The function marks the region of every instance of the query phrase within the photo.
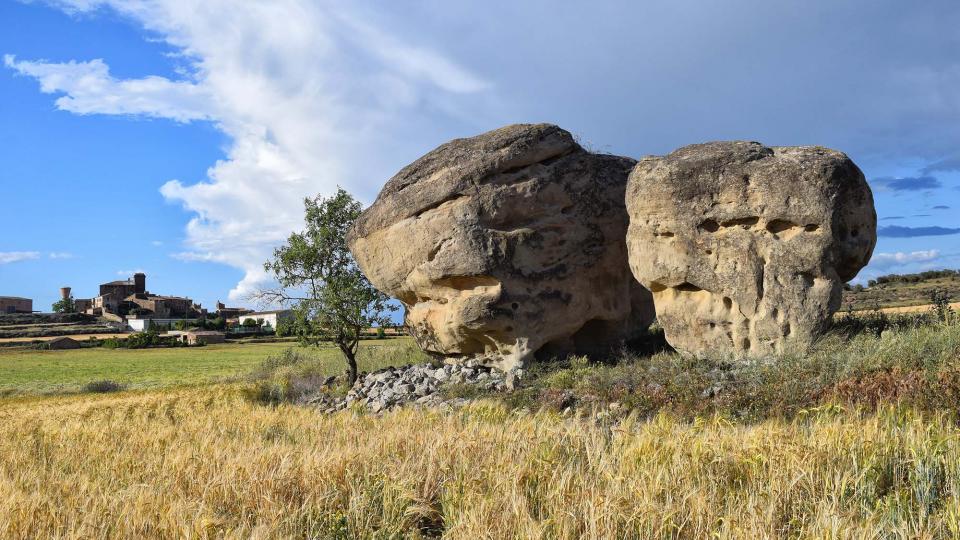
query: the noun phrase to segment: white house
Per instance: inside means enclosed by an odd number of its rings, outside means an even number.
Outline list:
[[[275,330],[279,321],[286,320],[290,320],[294,318],[294,314],[292,310],[286,309],[288,310],[276,310],[259,312],[255,312],[239,316],[239,323],[242,327],[245,321],[250,320],[256,321],[262,319],[264,327],[268,326]]]

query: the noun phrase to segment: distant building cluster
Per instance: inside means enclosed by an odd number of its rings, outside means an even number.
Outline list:
[[[202,331],[214,316],[221,320],[214,325],[218,328],[231,328],[239,332],[253,332],[276,330],[279,322],[294,317],[291,310],[279,310],[258,312],[242,307],[229,307],[218,301],[215,313],[211,314],[204,308],[189,297],[154,294],[146,290],[146,273],[138,272],[128,279],[107,282],[99,284],[99,294],[91,298],[73,298],[71,287],[60,287],[60,301],[55,306],[72,304],[73,311],[99,317],[121,324],[134,331],[144,331],[151,328],[171,328],[185,321],[187,327],[201,327],[189,332],[190,337],[184,337],[185,342],[192,343],[198,340],[208,343],[216,342],[216,337]],[[26,298],[0,295],[0,314],[33,313],[33,300]]]
[[[115,281],[99,284],[99,296],[89,299],[74,299],[75,311],[110,318],[133,319],[191,319],[206,318],[207,310],[187,297],[170,296],[153,294],[146,290],[146,274],[137,272],[131,279]],[[70,297],[70,287],[63,287],[60,295],[65,299]]]
[[[129,279],[100,283],[98,296],[87,299],[73,299],[74,309],[78,312],[101,317],[124,323],[133,331],[143,331],[156,326],[170,327],[179,321],[194,323],[211,317],[207,310],[188,297],[161,295],[149,292],[146,287],[146,274],[137,272]],[[229,307],[218,301],[216,305],[216,312],[212,315],[222,320],[225,326],[240,326],[247,318],[261,319],[264,327],[269,326],[275,329],[278,321],[290,316],[289,310],[273,311],[258,313],[244,307]],[[63,287],[60,291],[62,300],[72,299],[70,287]],[[205,336],[204,340],[210,343],[210,336]]]

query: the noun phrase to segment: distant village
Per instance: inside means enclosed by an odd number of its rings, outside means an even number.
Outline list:
[[[65,311],[98,317],[115,324],[123,331],[143,332],[151,329],[183,334],[185,342],[201,338],[207,343],[221,341],[223,334],[220,330],[274,332],[282,322],[293,317],[292,310],[256,311],[241,307],[227,307],[222,302],[217,303],[215,312],[211,313],[189,297],[155,294],[148,291],[145,273],[135,273],[131,278],[99,284],[99,294],[91,298],[73,298],[71,286],[60,287],[60,301],[55,305]],[[0,295],[0,314],[23,314],[36,313],[32,299]],[[218,330],[210,330],[209,326],[216,326]]]

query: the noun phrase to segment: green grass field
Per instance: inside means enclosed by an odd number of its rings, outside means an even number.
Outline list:
[[[126,385],[130,388],[154,388],[178,385],[207,383],[247,373],[268,356],[278,354],[290,347],[290,343],[259,343],[255,344],[224,344],[190,348],[114,349],[94,348],[62,351],[10,350],[0,352],[0,395],[42,394],[78,391],[89,382],[101,380],[112,380]],[[362,342],[358,361],[361,370],[377,369],[389,361],[389,355],[377,354],[378,350],[397,347],[410,342],[409,338],[386,340],[370,340]],[[330,374],[341,372],[344,366],[341,353],[333,347],[317,348],[300,348],[293,344],[305,354],[320,358],[327,363]]]

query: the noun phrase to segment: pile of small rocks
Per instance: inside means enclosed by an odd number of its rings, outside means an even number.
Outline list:
[[[422,364],[399,367],[390,367],[370,373],[361,373],[345,397],[337,397],[322,393],[306,401],[323,411],[330,413],[342,410],[357,404],[374,413],[385,411],[398,406],[411,403],[429,407],[449,408],[465,404],[468,400],[461,398],[445,399],[439,392],[442,385],[459,384],[473,385],[483,391],[504,391],[508,386],[508,375],[490,367],[467,364],[458,365],[442,365]],[[510,373],[511,384],[518,373]]]

